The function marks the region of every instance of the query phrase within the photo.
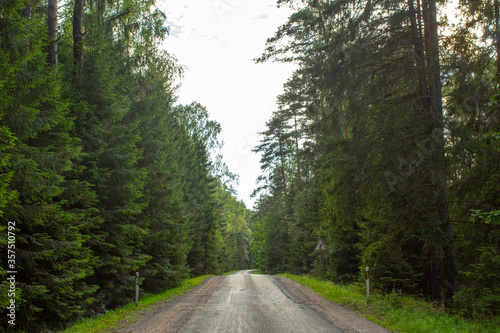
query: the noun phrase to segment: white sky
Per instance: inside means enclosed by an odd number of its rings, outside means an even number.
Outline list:
[[[179,104],[188,104],[195,101],[207,107],[212,119],[218,121],[222,127],[220,139],[224,141],[223,157],[231,171],[239,175],[238,198],[246,203],[247,208],[252,208],[254,200],[249,197],[256,187],[255,182],[260,173],[259,157],[250,150],[260,143],[258,132],[265,130],[265,124],[277,107],[275,103],[277,95],[281,93],[283,84],[293,71],[292,64],[273,63],[257,64],[251,60],[260,56],[264,50],[266,39],[273,36],[278,27],[286,21],[291,12],[287,7],[276,8],[276,0],[161,0],[157,4],[167,14],[167,23],[170,27],[170,34],[164,43],[165,49],[175,56],[187,69],[179,93]]]

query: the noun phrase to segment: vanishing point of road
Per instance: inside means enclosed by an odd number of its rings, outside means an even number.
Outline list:
[[[185,295],[167,303],[162,303],[145,312],[135,324],[123,324],[121,332],[210,333],[225,333],[248,332],[262,333],[321,332],[337,333],[344,332],[366,332],[375,333],[388,331],[372,322],[320,296],[309,289],[289,279],[280,276],[254,275],[249,271],[240,271],[231,275],[211,277]]]

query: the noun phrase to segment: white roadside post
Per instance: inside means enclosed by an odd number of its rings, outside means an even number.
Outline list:
[[[139,272],[136,272],[136,287],[135,292],[136,290],[135,300],[136,306],[138,306],[139,298]]]
[[[366,301],[368,304],[369,296],[369,267],[366,267]]]

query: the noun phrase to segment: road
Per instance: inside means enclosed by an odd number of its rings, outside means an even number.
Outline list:
[[[250,274],[251,271],[241,271],[228,276],[212,277],[186,295],[172,302],[167,303],[151,312],[143,315],[137,323],[123,328],[122,332],[141,332],[224,333],[247,332],[263,333],[298,332],[327,332],[331,333],[348,332],[366,332],[375,333],[388,331],[350,311],[322,297],[294,281],[279,276],[257,275]]]

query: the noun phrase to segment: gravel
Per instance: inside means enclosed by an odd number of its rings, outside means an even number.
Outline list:
[[[117,325],[113,332],[151,332],[220,333],[251,332],[255,333],[302,332],[324,332],[335,333],[345,332],[349,333],[360,332],[380,333],[388,331],[382,327],[351,311],[325,298],[296,282],[281,276],[253,275],[248,271],[241,271],[232,275],[211,277],[185,295],[168,302],[162,301],[141,311]]]

